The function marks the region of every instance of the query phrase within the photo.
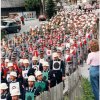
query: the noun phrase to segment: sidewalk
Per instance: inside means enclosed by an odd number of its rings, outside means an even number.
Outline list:
[[[81,74],[84,78],[88,78],[89,80],[89,69],[88,71],[89,67],[85,62],[83,66],[85,67],[80,67],[80,70]]]

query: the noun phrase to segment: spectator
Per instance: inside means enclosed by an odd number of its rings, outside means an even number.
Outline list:
[[[25,25],[24,17],[22,15],[20,18],[22,22],[22,25]]]
[[[99,45],[97,40],[92,40],[89,42],[89,46],[91,51],[88,55],[87,62],[88,65],[90,65],[90,70],[89,68],[90,72],[90,80],[92,87],[95,98],[95,100],[99,100],[99,69],[100,65],[99,60],[100,62],[99,58],[100,56]]]

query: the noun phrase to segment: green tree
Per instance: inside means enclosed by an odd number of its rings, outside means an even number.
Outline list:
[[[47,0],[46,7],[46,12],[47,16],[49,19],[56,13],[56,9],[54,8],[56,8],[55,4],[53,0]]]
[[[40,0],[25,0],[25,7],[27,11],[28,9],[28,11],[33,9],[33,8],[37,10],[40,10],[41,15],[43,12],[43,8],[42,1]]]

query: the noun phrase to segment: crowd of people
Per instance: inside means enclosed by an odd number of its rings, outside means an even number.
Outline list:
[[[12,100],[29,100],[29,98],[33,98],[39,95],[44,91],[48,91],[53,87],[60,83],[60,82],[64,81],[66,75],[70,75],[72,73],[76,70],[78,65],[83,65],[83,64],[86,60],[88,52],[89,52],[88,43],[93,37],[93,35],[96,31],[97,20],[97,16],[95,15],[94,11],[86,11],[77,9],[69,10],[63,10],[62,8],[62,10],[58,12],[56,16],[52,17],[49,22],[45,23],[46,24],[42,23],[40,27],[37,26],[33,28],[29,27],[30,28],[30,32],[26,32],[19,35],[20,36],[14,35],[14,37],[10,40],[6,39],[8,38],[3,38],[1,41],[1,71],[1,80],[0,89],[1,99]]]

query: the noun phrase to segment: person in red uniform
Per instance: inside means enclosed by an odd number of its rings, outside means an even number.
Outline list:
[[[15,71],[18,71],[18,73],[21,73],[21,70],[18,66],[18,64],[16,60],[16,57],[14,55],[11,57],[12,63],[13,61],[13,66]]]
[[[5,57],[2,56],[1,59],[1,66],[2,68],[5,67]]]
[[[5,63],[5,59],[6,61],[5,57],[1,57],[1,71],[3,71],[3,77],[5,78],[7,74],[8,69],[7,68],[6,64]]]
[[[39,53],[36,45],[34,45],[33,50],[33,56],[34,56],[38,57]]]
[[[33,46],[31,41],[29,44],[28,52],[32,54],[33,50]]]

